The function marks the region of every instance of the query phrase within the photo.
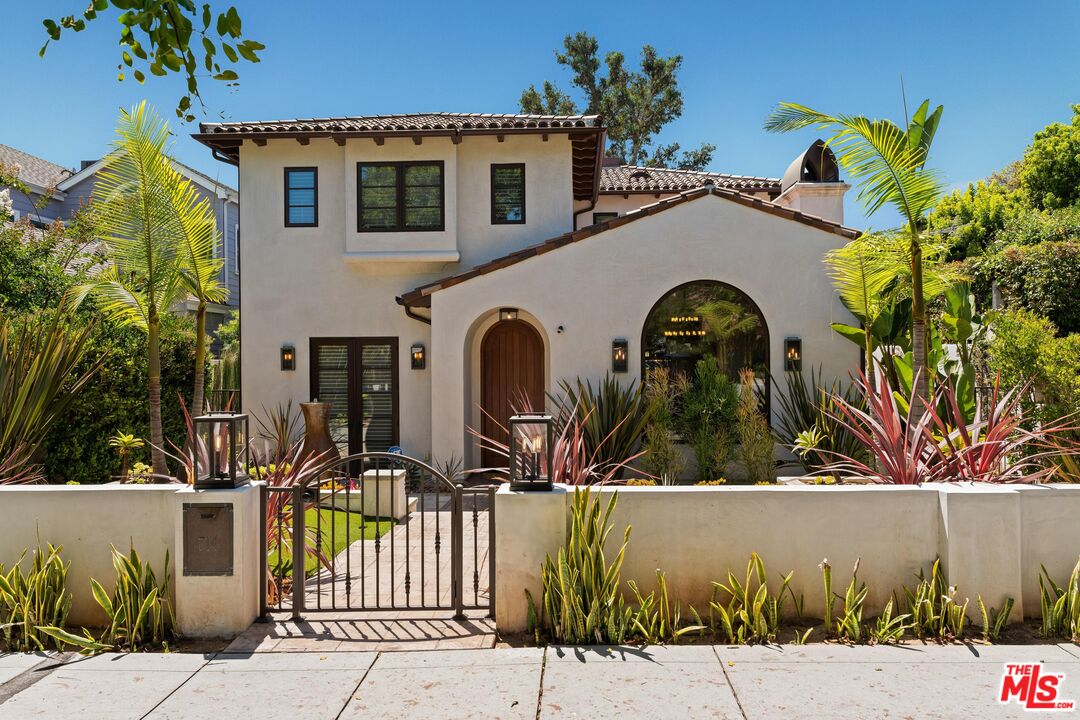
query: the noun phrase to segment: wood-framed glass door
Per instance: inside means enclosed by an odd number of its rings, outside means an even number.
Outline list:
[[[399,444],[399,410],[398,339],[393,337],[310,338],[310,382],[311,398],[330,403],[330,431],[332,439],[342,455],[370,452],[384,452]]]

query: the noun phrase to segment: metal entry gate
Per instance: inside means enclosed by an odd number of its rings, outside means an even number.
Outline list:
[[[362,453],[335,460],[313,469],[293,484],[262,487],[262,560],[263,616],[272,611],[291,611],[293,619],[314,612],[401,610],[445,610],[460,618],[468,609],[486,609],[493,617],[495,604],[494,509],[495,486],[463,487],[420,460],[392,453]]]

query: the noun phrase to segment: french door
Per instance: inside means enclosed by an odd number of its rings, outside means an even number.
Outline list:
[[[384,452],[399,444],[398,339],[390,337],[310,338],[311,376],[310,380],[311,398],[330,403],[330,435],[342,455],[370,452]]]

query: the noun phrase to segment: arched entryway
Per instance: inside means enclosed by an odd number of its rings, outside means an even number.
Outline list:
[[[481,342],[480,373],[481,431],[485,437],[504,443],[507,439],[505,427],[519,398],[527,398],[532,409],[542,409],[545,403],[544,352],[543,340],[537,330],[523,319],[498,321],[488,329]],[[506,458],[485,446],[481,451],[481,464],[485,467],[506,466]]]

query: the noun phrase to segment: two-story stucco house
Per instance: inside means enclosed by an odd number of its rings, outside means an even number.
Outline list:
[[[458,114],[442,113],[262,122],[205,123],[195,137],[220,159],[239,165],[243,245],[242,383],[248,412],[289,399],[331,401],[336,440],[343,452],[379,451],[398,444],[413,457],[463,457],[468,468],[497,463],[480,450],[468,428],[496,437],[521,392],[537,407],[562,379],[599,378],[611,371],[631,382],[656,365],[688,370],[703,353],[714,353],[729,373],[751,366],[768,397],[770,377],[783,379],[787,357],[822,369],[826,377],[843,377],[859,363],[857,350],[830,330],[830,322],[851,319],[833,291],[821,257],[858,234],[843,225],[843,192],[832,154],[817,143],[795,160],[783,180],[611,165],[604,157],[605,129],[599,117]],[[756,317],[735,336],[715,333],[706,315],[723,311]]]
[[[105,160],[83,161],[78,172],[0,143],[0,163],[7,167],[19,167],[19,180],[30,190],[29,194],[11,191],[14,219],[26,218],[39,227],[46,227],[56,220],[68,220],[91,200]],[[212,337],[219,324],[228,319],[231,312],[239,307],[239,198],[235,189],[177,161],[173,161],[174,168],[192,183],[200,198],[208,199],[213,209],[221,239],[218,252],[223,261],[220,282],[229,289],[229,298],[224,304],[210,304],[207,315],[207,331]],[[186,308],[194,313],[197,304],[189,302]]]

